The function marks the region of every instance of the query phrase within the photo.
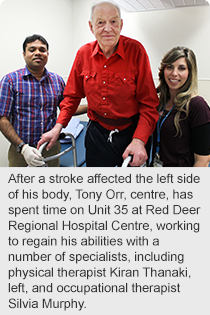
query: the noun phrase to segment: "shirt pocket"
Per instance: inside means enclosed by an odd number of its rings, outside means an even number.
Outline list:
[[[63,97],[63,91],[56,86],[44,86],[41,91],[43,100],[42,99],[43,104],[45,107],[56,108],[59,104],[61,101]]]
[[[96,82],[97,77],[97,73],[95,72],[88,72],[86,71],[81,74],[83,77],[84,89],[86,97],[87,96],[93,93],[95,93],[95,90],[99,88],[98,86],[97,88],[97,80]]]
[[[135,75],[132,73],[121,73],[119,72],[114,74],[114,82],[112,83],[112,87],[113,91],[115,94],[116,95],[125,101],[131,98],[135,97],[136,93]]]

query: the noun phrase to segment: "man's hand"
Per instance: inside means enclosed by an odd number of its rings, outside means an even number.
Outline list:
[[[63,127],[61,124],[56,124],[54,128],[51,130],[47,132],[42,135],[40,140],[37,145],[37,149],[39,149],[39,148],[43,143],[48,142],[48,145],[46,147],[47,152],[56,142]]]
[[[148,158],[146,150],[144,144],[145,146],[144,142],[139,139],[135,138],[131,142],[126,149],[123,154],[123,159],[125,159],[130,155],[134,156],[133,157],[132,161],[130,162],[130,166],[137,167],[138,167],[144,164]]]
[[[42,166],[46,163],[43,161],[42,160],[42,156],[39,151],[35,148],[30,146],[27,144],[25,144],[22,149],[21,153],[23,156],[27,164],[32,167],[37,167]]]

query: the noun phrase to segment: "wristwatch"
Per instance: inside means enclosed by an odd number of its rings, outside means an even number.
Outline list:
[[[16,151],[19,153],[21,153],[22,149],[22,147],[26,144],[23,142],[19,144],[16,146]]]

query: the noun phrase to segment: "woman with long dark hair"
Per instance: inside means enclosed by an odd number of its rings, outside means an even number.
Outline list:
[[[160,102],[158,109],[160,117],[155,131],[153,135],[152,147],[150,153],[150,158],[151,166],[177,167],[208,166],[210,150],[210,109],[204,98],[198,95],[197,72],[197,66],[195,54],[189,49],[185,47],[174,47],[162,59],[159,71],[159,84],[157,88]]]

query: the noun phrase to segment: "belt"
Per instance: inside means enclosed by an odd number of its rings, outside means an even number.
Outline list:
[[[107,129],[102,126],[98,121],[90,120],[90,124],[89,126],[93,124],[101,133],[107,136],[107,138],[108,138],[110,134],[110,130]],[[133,135],[135,128],[136,130],[136,124],[131,124],[131,125],[122,130],[121,129],[118,133],[117,131],[117,135],[122,136],[126,135],[130,133],[132,133]]]
[[[100,115],[94,111],[93,110],[94,115],[102,122],[108,125],[113,126],[121,126],[129,124],[131,124],[137,121],[139,117],[139,114],[137,114],[129,118],[120,118],[116,119],[106,118],[105,117]]]

